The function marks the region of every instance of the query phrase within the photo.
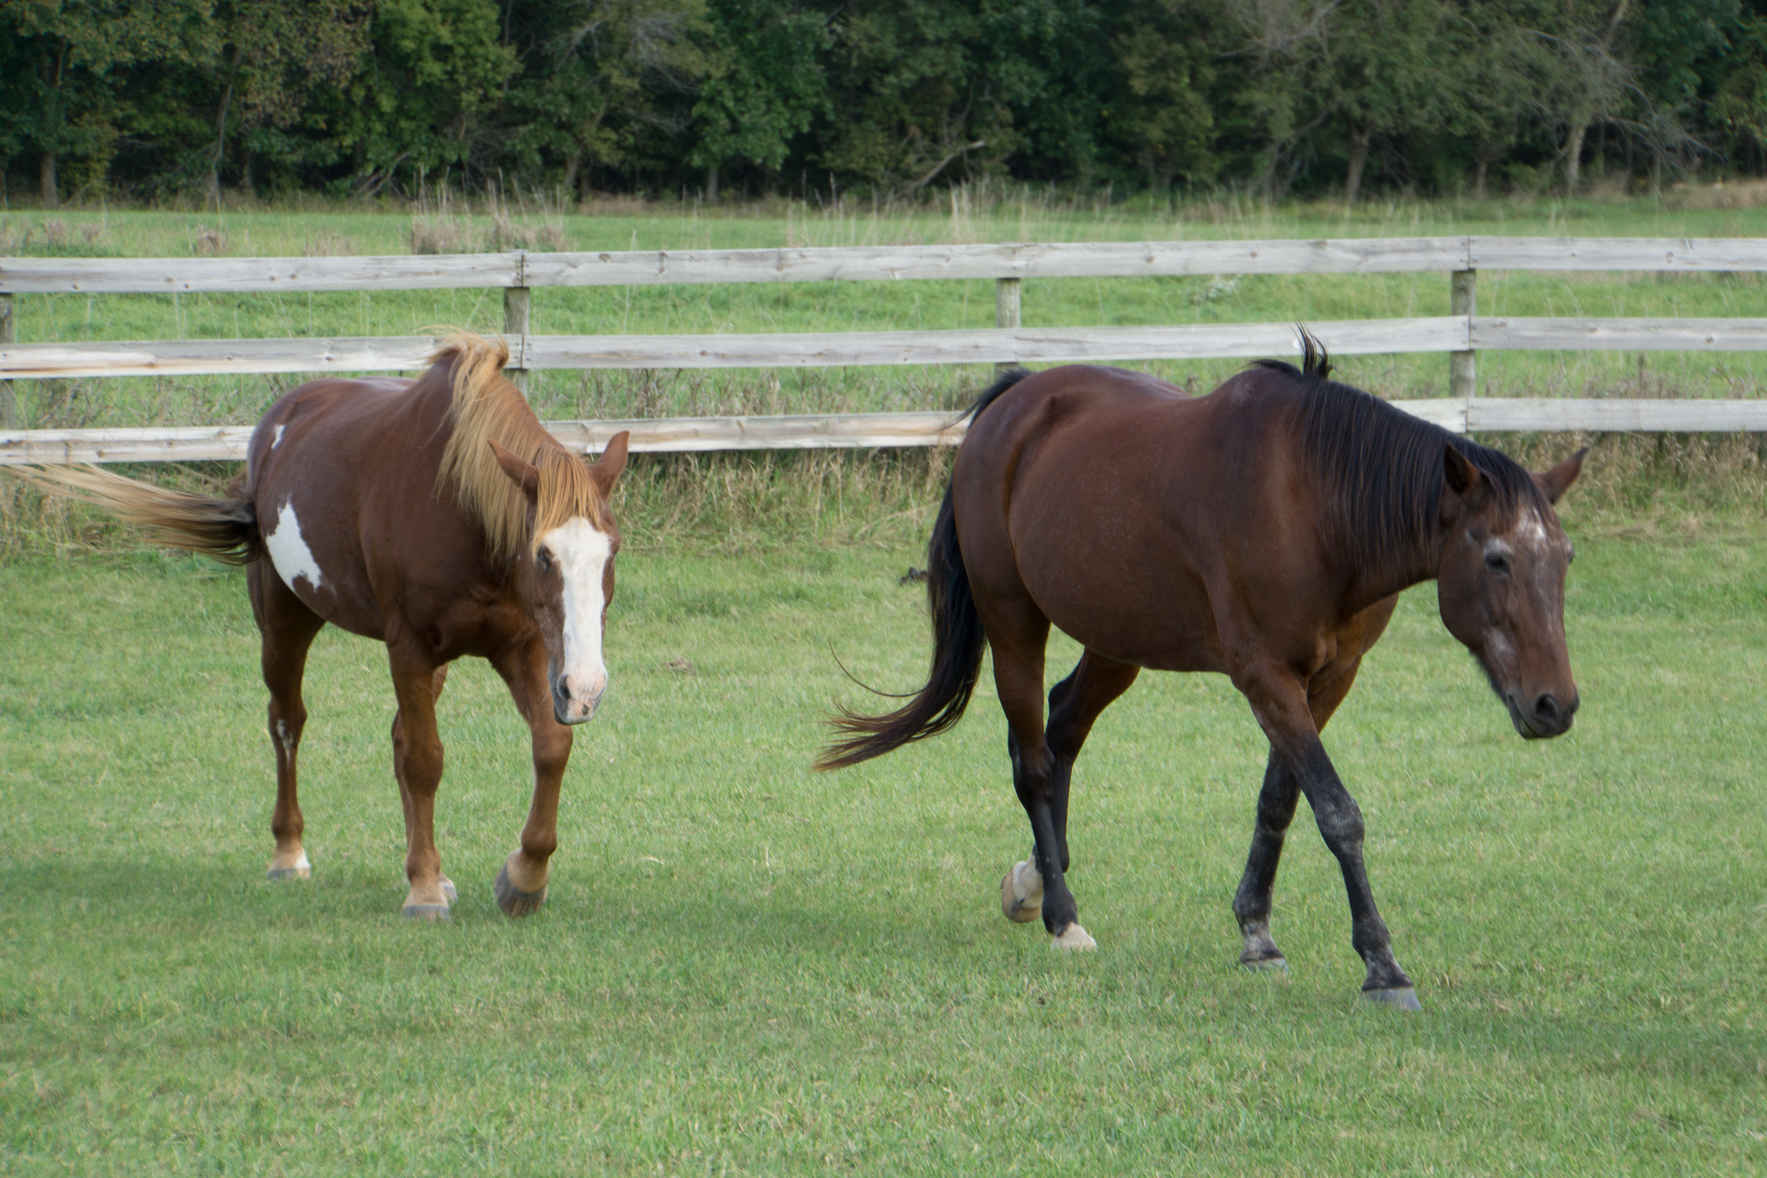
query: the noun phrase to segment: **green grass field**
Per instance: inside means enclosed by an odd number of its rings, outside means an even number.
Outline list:
[[[809,770],[833,703],[871,704],[836,665],[887,690],[917,687],[928,660],[924,593],[898,578],[918,563],[950,459],[945,453],[635,456],[618,501],[626,542],[607,642],[613,692],[576,744],[547,908],[524,923],[502,918],[489,891],[528,806],[526,733],[489,667],[462,663],[440,705],[448,756],[436,832],[461,898],[446,926],[401,920],[403,833],[387,738],[393,707],[381,646],[327,631],[312,655],[302,764],[311,882],[267,883],[274,776],[250,612],[239,572],[137,548],[123,533],[0,482],[0,1174],[1294,1174],[1756,1175],[1767,1169],[1767,832],[1759,767],[1767,762],[1767,455],[1760,437],[1603,438],[1562,508],[1577,547],[1566,620],[1584,707],[1569,735],[1522,743],[1473,664],[1436,621],[1433,589],[1412,590],[1325,739],[1368,819],[1371,881],[1426,1009],[1414,1017],[1365,1005],[1339,875],[1302,808],[1276,888],[1275,932],[1293,967],[1285,979],[1242,973],[1230,904],[1250,835],[1264,746],[1247,707],[1221,678],[1148,675],[1100,720],[1075,775],[1072,882],[1099,953],[1069,957],[998,914],[999,876],[1029,849],[988,678],[954,732],[838,775]],[[946,210],[514,210],[543,248],[672,248],[933,241],[1505,234],[1718,236],[1751,234],[1758,211],[1619,201],[1261,208],[1227,201],[1157,209],[956,200]],[[404,253],[420,220],[480,249],[501,229],[483,211],[0,212],[0,254]],[[883,329],[991,324],[989,284],[927,283],[535,294],[540,332]],[[495,291],[451,295],[17,299],[20,339],[390,333],[501,324]],[[535,390],[543,414],[562,417],[910,408],[967,403],[980,371],[556,374]],[[1030,325],[1347,318],[1447,312],[1446,279],[1027,283]],[[1767,358],[1481,355],[1486,393],[1760,396]],[[25,425],[248,423],[291,380],[15,383]],[[1516,314],[1755,315],[1761,277],[1480,276],[1480,310]],[[1338,375],[1389,397],[1442,390],[1445,357],[1348,357]],[[1497,438],[1536,466],[1585,439]],[[219,466],[130,472],[215,488],[232,472]],[[1168,373],[1206,389],[1234,363]],[[1077,652],[1058,640],[1052,679]]]
[[[400,919],[402,832],[385,737],[392,707],[379,646],[328,631],[314,650],[303,764],[312,882],[266,883],[273,773],[241,576],[191,559],[142,553],[25,556],[0,567],[0,1168],[9,1173],[1152,1173],[1759,1174],[1767,1163],[1767,899],[1759,768],[1767,759],[1767,527],[1736,512],[1663,529],[1580,515],[1573,490],[1565,517],[1578,545],[1566,616],[1585,706],[1572,733],[1552,743],[1521,743],[1469,660],[1435,621],[1433,590],[1413,590],[1326,739],[1370,821],[1370,874],[1426,1010],[1416,1017],[1364,1007],[1337,870],[1302,813],[1277,885],[1276,931],[1294,967],[1286,980],[1241,973],[1229,903],[1246,847],[1262,754],[1255,723],[1224,680],[1150,674],[1102,719],[1076,773],[1073,882],[1099,953],[1066,957],[997,912],[999,875],[1028,848],[990,688],[955,732],[837,776],[808,770],[831,701],[865,702],[834,665],[897,690],[919,683],[927,655],[922,590],[897,579],[918,558],[924,517],[887,520],[862,544],[787,539],[745,552],[629,547],[608,632],[614,692],[578,739],[548,907],[525,923],[502,918],[488,888],[526,810],[525,734],[488,667],[462,663],[441,703],[449,763],[437,815],[445,866],[462,887],[452,923],[430,928]]]

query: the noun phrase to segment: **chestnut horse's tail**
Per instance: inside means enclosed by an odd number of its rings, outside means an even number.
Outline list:
[[[245,498],[217,499],[173,490],[112,474],[94,467],[40,467],[20,466],[8,468],[17,476],[53,496],[80,500],[97,506],[126,523],[142,529],[147,539],[156,544],[193,551],[229,564],[245,564],[263,553],[262,538],[253,504]]]
[[[843,708],[830,724],[846,736],[826,748],[815,764],[818,769],[840,768],[862,762],[950,728],[964,713],[978,678],[986,635],[975,606],[955,524],[953,487],[948,485],[929,540],[926,579],[934,642],[932,666],[927,683],[900,708],[878,716],[861,715]],[[971,423],[991,402],[1027,374],[1016,368],[1004,374],[977,401],[970,414]]]

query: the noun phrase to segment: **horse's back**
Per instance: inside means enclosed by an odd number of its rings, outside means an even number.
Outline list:
[[[379,595],[388,589],[385,556],[416,528],[415,515],[436,512],[434,485],[442,438],[439,414],[420,403],[411,380],[327,380],[311,382],[287,393],[268,410],[255,429],[248,450],[246,490],[257,511],[271,562],[282,582],[313,611],[329,622],[370,637],[384,637],[385,615]]]
[[[1030,375],[996,399],[971,426],[952,477],[965,563],[1001,599],[1021,592],[1056,626],[1103,655],[1161,669],[1221,670],[1226,662],[1217,608],[1234,581],[1245,575],[1247,546],[1281,540],[1282,520],[1273,518],[1271,484],[1284,476],[1266,420],[1281,405],[1266,403],[1255,384],[1236,377],[1206,396],[1192,397],[1156,378],[1115,369],[1071,365]]]

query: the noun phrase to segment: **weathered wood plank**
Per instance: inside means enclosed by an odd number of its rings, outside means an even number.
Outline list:
[[[547,422],[548,429],[566,446],[583,452],[599,452],[618,431],[631,430],[631,450],[642,452],[687,452],[733,450],[879,448],[957,444],[966,429],[962,411],[917,411],[836,415],[794,415]]]
[[[529,336],[510,339],[512,362],[528,369],[784,367],[1021,362],[1032,363],[1173,358],[1289,356],[1296,351],[1295,327],[1287,323],[1129,328],[1119,327],[749,335],[585,336]],[[0,348],[0,379],[284,372],[419,371],[440,341],[435,336],[355,339],[187,341],[77,344],[18,344]],[[1442,317],[1425,319],[1323,322],[1309,326],[1334,354],[1455,351],[1467,347],[1465,319]]]
[[[175,258],[141,259],[0,257],[0,291],[17,293],[378,290],[573,285],[622,285],[990,278],[1176,276],[1180,275],[1423,272],[1477,268],[1542,270],[1767,271],[1767,238],[1638,238],[1428,237],[1307,240],[1009,243],[685,251],[525,252],[446,255],[289,258]]]
[[[599,452],[619,430],[631,430],[633,450],[643,452],[699,452],[727,450],[870,448],[958,444],[967,425],[956,411],[919,411],[892,413],[686,418],[548,422],[548,428],[567,446],[582,452]],[[1767,432],[1767,401],[1554,399],[1444,398],[1391,402],[1397,407],[1452,430],[1559,430],[1742,431]],[[243,460],[251,428],[231,427],[0,431],[0,465],[23,463],[86,463]]]
[[[252,427],[219,427],[159,427],[21,431],[0,431],[0,465],[207,461],[243,461]]]
[[[1085,327],[807,334],[686,336],[530,336],[526,356],[531,368],[703,368],[979,364],[1011,362],[1036,363],[1290,356],[1298,349],[1295,328],[1288,324],[1215,324],[1160,327]],[[1322,322],[1308,325],[1334,355],[1454,351],[1468,347],[1465,319],[1441,317],[1420,319]]]
[[[31,293],[226,292],[441,289],[465,287],[503,287],[519,285],[520,252],[485,254],[275,258],[140,258],[135,259],[0,257],[0,291]]]
[[[615,285],[947,279],[1168,276],[1204,274],[1360,273],[1465,269],[1468,255],[1465,238],[1372,238],[1315,240],[1033,243],[683,251],[614,251],[599,253],[529,253],[525,261],[530,285]]]
[[[0,347],[0,379],[275,373],[329,373],[421,370],[442,340],[436,336],[374,338],[131,342],[79,344],[14,344]]]
[[[1468,407],[1468,425],[1474,431],[1570,431],[1717,432],[1767,432],[1767,400],[1723,399],[1475,398]]]
[[[1473,268],[1542,271],[1582,270],[1591,271],[1630,270],[1668,272],[1767,271],[1767,238],[1568,238],[1475,236],[1469,239]]]
[[[1698,318],[1670,319],[1624,318],[1601,319],[1476,317],[1471,324],[1472,346],[1477,349],[1546,350],[1672,350],[1695,351],[1767,351],[1767,318]]]
[[[581,452],[600,452],[615,433],[630,429],[632,451],[673,452],[732,450],[857,448],[953,445],[963,437],[962,414],[953,410],[833,415],[791,415],[549,422],[546,427],[566,446]],[[19,431],[0,431],[0,465],[35,463],[41,464],[244,460],[252,428],[241,426],[180,428],[158,427]]]

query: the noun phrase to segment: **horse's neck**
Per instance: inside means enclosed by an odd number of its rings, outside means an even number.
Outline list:
[[[1389,532],[1379,552],[1361,551],[1349,543],[1340,547],[1336,555],[1345,563],[1342,571],[1347,601],[1353,610],[1358,610],[1410,587],[1434,579],[1438,572],[1445,535],[1439,523],[1431,519],[1422,528]],[[1404,490],[1395,488],[1395,493],[1410,494]],[[1352,528],[1361,526],[1353,522],[1345,526]]]

